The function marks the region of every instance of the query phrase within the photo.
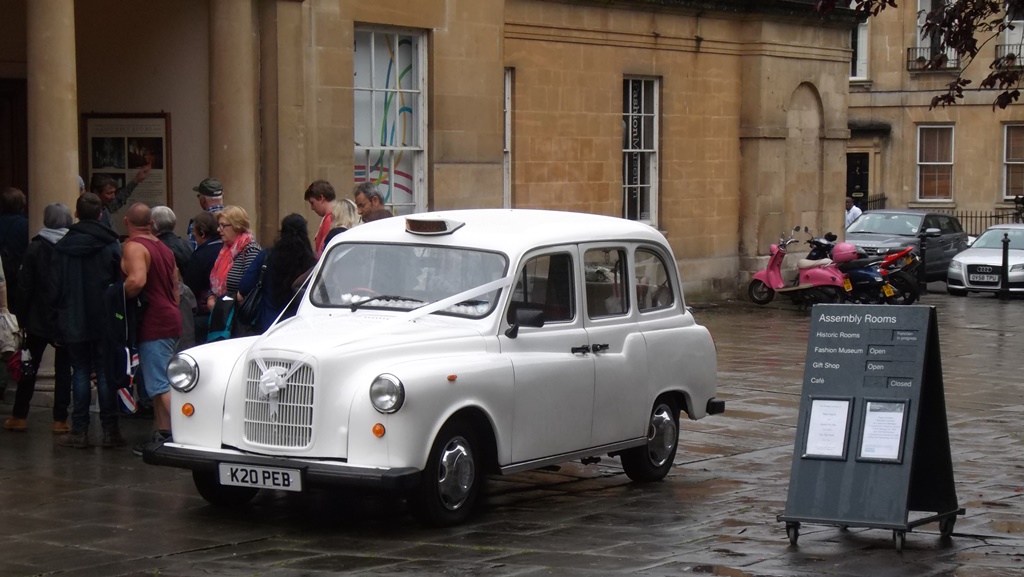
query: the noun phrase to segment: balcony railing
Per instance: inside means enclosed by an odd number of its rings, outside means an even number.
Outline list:
[[[943,52],[936,48],[928,47],[916,47],[907,49],[907,71],[943,71],[958,70],[960,67],[960,58],[954,49],[947,49]]]
[[[1000,44],[996,45],[996,66],[1000,68],[1019,68],[1024,67],[1024,47],[1020,43],[1016,44]]]

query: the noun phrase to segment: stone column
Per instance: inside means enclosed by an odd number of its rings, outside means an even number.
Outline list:
[[[43,210],[48,203],[63,202],[73,209],[78,195],[77,176],[79,170],[79,151],[74,0],[34,0],[27,3],[27,64],[29,175],[29,231],[36,231],[42,226]]]
[[[258,167],[256,122],[257,118],[257,34],[254,22],[255,15],[252,0],[210,0],[210,176],[220,179],[224,187],[226,204],[243,206],[249,214],[253,231],[259,230],[257,209]]]

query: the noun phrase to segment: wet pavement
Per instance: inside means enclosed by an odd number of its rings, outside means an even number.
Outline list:
[[[616,458],[585,466],[575,462],[548,470],[491,478],[480,514],[464,526],[440,530],[423,527],[410,517],[403,502],[391,496],[352,492],[293,494],[263,492],[245,511],[212,509],[195,492],[188,471],[147,466],[127,448],[74,450],[55,446],[46,409],[32,408],[29,433],[0,432],[0,575],[137,576],[463,575],[522,576],[557,575],[890,576],[1020,576],[1024,572],[1024,300],[1001,301],[989,296],[952,297],[933,291],[922,302],[937,308],[956,491],[966,515],[958,519],[952,539],[943,540],[935,523],[908,532],[903,552],[893,550],[891,531],[803,525],[798,546],[791,546],[777,517],[785,507],[806,352],[809,315],[781,302],[763,308],[741,302],[698,307],[697,319],[713,331],[719,354],[719,397],[728,401],[726,414],[683,424],[676,466],[666,481],[645,485],[628,482]],[[152,421],[135,419],[122,422],[128,441],[144,439]]]

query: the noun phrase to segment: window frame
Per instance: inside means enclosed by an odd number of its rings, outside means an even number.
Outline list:
[[[408,28],[356,25],[353,36],[353,70],[357,68],[356,36],[363,33],[371,34],[370,66],[371,76],[369,87],[358,86],[353,78],[353,114],[356,118],[364,111],[355,104],[356,92],[370,92],[370,118],[376,121],[377,95],[392,92],[396,94],[404,93],[415,94],[417,100],[414,111],[415,146],[357,145],[353,137],[353,179],[356,184],[370,179],[369,167],[371,158],[380,151],[389,161],[389,173],[394,169],[395,155],[409,152],[413,153],[412,202],[395,203],[390,197],[384,205],[395,214],[416,213],[427,211],[429,196],[427,170],[429,93],[428,76],[427,31]],[[414,89],[394,88],[383,88],[376,85],[375,52],[374,47],[378,35],[389,35],[395,37],[397,47],[399,37],[408,36],[414,39],[415,45],[412,51],[416,66],[415,85]],[[363,175],[360,179],[355,167],[363,165]],[[381,193],[387,195],[387,190],[382,188]]]
[[[630,100],[624,99],[622,106],[623,128],[622,163],[622,218],[633,220],[657,227],[659,220],[659,166],[661,105],[660,101],[661,77],[637,76],[624,76],[622,90],[626,93],[627,83],[640,82],[643,90],[649,89],[653,96],[651,102],[653,109],[650,113],[643,110],[645,92],[641,91],[640,110],[634,110]],[[651,148],[644,148],[643,118],[650,117],[652,122]],[[638,193],[635,219],[631,219],[629,201],[631,189],[636,189]],[[633,118],[640,118],[639,147],[631,146],[638,136],[630,130]],[[639,192],[646,188],[649,208],[647,218],[643,218],[641,209],[643,202]],[[629,169],[631,164],[637,165],[637,182],[633,183],[629,181]],[[647,160],[647,183],[642,183],[644,177],[639,174],[643,165],[642,158]],[[633,95],[631,83],[628,94]]]
[[[867,20],[858,24],[857,28],[852,31],[852,45],[853,53],[851,59],[851,74],[850,79],[856,81],[864,81],[869,79],[869,25]]]
[[[513,185],[512,172],[512,133],[513,127],[512,118],[515,69],[507,66],[504,70],[503,117],[504,124],[503,143],[503,208],[512,208],[512,189]]]
[[[943,124],[922,124],[917,126],[917,145],[915,149],[916,179],[916,202],[949,202],[954,200],[955,133],[955,125]],[[949,147],[949,161],[922,161],[922,132],[929,129],[946,129],[950,130]],[[948,197],[940,198],[926,198],[922,196],[922,169],[927,166],[949,166],[949,192]]]
[[[1021,173],[1019,178],[1020,182],[1020,194],[1024,197],[1024,142],[1022,142],[1022,148],[1020,160],[1014,160],[1012,161],[1008,159],[1009,148],[1009,139],[1010,129],[1014,128],[1024,131],[1024,123],[1009,123],[1004,125],[1003,143],[1002,198],[1005,201],[1012,201],[1016,195],[1010,193],[1010,177],[1009,173],[1011,166],[1020,166]],[[1022,141],[1024,141],[1024,135],[1022,135]]]

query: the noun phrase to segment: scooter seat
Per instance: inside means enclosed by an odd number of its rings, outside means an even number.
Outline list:
[[[862,258],[838,264],[838,267],[841,272],[847,272],[851,270],[862,268],[869,268],[878,264],[881,260],[874,258]]]
[[[797,266],[800,269],[806,269],[822,267],[828,266],[834,263],[832,260],[827,258],[816,260],[812,260],[804,258],[798,261]]]

